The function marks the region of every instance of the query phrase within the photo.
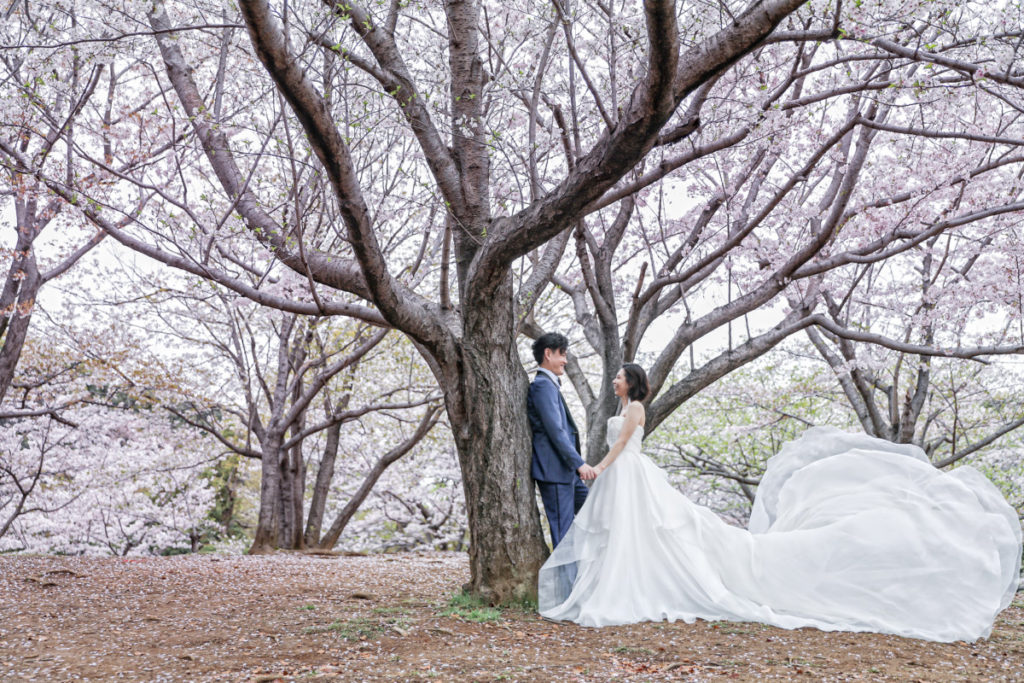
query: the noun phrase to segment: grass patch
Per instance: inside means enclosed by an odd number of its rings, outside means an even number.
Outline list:
[[[502,617],[502,611],[498,608],[488,606],[476,597],[464,592],[460,592],[454,595],[449,601],[447,607],[440,611],[440,616],[453,616],[478,623],[499,621]]]
[[[812,667],[821,666],[821,665],[807,660],[802,658],[787,657],[785,664],[786,666],[797,667],[801,667],[805,668]]]
[[[613,653],[631,655],[642,655],[649,656],[654,654],[654,652],[646,648],[626,646],[619,646],[611,650]]]
[[[359,617],[346,621],[335,621],[326,626],[319,626],[309,627],[303,630],[304,634],[334,633],[346,640],[365,640],[376,636],[385,630],[389,625],[363,617]]]
[[[408,612],[405,608],[399,607],[376,607],[372,609],[372,613],[382,615],[399,615],[403,616],[408,614]]]

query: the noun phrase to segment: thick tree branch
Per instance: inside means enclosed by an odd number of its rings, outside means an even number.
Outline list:
[[[924,356],[968,359],[980,362],[987,362],[983,356],[1020,354],[1024,353],[1024,344],[1000,346],[984,346],[945,348],[901,342],[881,335],[847,328],[821,314],[814,314],[808,322],[826,330],[838,337],[852,341],[869,343],[900,352]]]
[[[237,164],[223,128],[217,125],[212,119],[178,45],[164,34],[158,34],[156,39],[170,80],[211,165],[219,181],[252,232],[287,266],[304,277],[309,273],[317,282],[370,299],[370,289],[359,268],[349,261],[333,255],[307,251],[305,260],[288,246],[288,231],[262,208],[262,204],[251,190],[247,181]],[[162,2],[158,2],[150,14],[150,22],[154,29],[162,30],[169,28],[169,20]]]
[[[968,447],[960,450],[935,463],[936,468],[944,468],[990,445],[1005,435],[1019,428],[1024,425],[1024,417],[1018,419],[1005,424],[991,434]]]
[[[266,69],[300,121],[314,152],[325,170],[333,188],[351,245],[361,268],[370,297],[390,324],[406,333],[438,357],[455,356],[454,340],[437,313],[418,302],[419,298],[391,275],[365,205],[348,146],[344,142],[322,97],[307,78],[303,69],[289,51],[284,37],[265,0],[254,0],[242,4],[241,8],[254,49]]]

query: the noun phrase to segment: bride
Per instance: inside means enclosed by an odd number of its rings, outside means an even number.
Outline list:
[[[539,609],[544,617],[594,626],[661,620],[725,620],[762,622],[788,629],[809,626],[824,630],[871,631],[940,641],[973,640],[989,635],[996,615],[1009,604],[1017,588],[1021,557],[1021,527],[1016,513],[988,480],[970,466],[943,472],[931,466],[920,448],[828,428],[812,428],[773,457],[758,488],[748,531],[728,525],[711,511],[690,501],[669,483],[665,473],[641,452],[647,379],[642,367],[627,363],[614,380],[615,394],[622,400],[622,413],[608,420],[608,455],[594,468],[600,473],[571,527],[539,573]]]

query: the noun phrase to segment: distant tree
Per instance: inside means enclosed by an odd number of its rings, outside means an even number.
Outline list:
[[[139,348],[139,339],[124,327],[103,329],[102,320],[92,319],[93,327],[85,331],[63,321],[59,326],[47,321],[27,342],[19,371],[12,383],[18,402],[7,400],[8,411],[0,419],[0,549],[38,552],[130,554],[197,550],[213,529],[208,516],[215,495],[202,474],[218,460],[220,453],[212,441],[167,413],[162,406],[181,398],[185,386],[180,370]]]
[[[948,466],[989,446],[1024,425],[1024,411],[1014,396],[1018,380],[1008,363],[988,361],[990,348],[1017,344],[1022,337],[1021,299],[1024,294],[1021,225],[1018,220],[983,233],[953,232],[927,240],[913,253],[884,267],[863,264],[844,278],[829,278],[822,290],[829,323],[806,332],[821,358],[828,364],[861,426],[867,433],[894,441],[921,445],[939,467]],[[957,348],[956,357],[976,359],[972,366],[934,358]],[[879,335],[887,337],[886,348],[869,343]],[[1019,196],[1021,187],[1002,186],[1010,196]],[[862,331],[860,335],[847,335],[846,329]],[[964,200],[963,188],[956,201]]]
[[[403,363],[394,337],[386,344],[389,328],[374,328],[345,319],[315,318],[279,312],[208,293],[171,292],[165,290],[156,305],[164,322],[161,333],[195,348],[205,348],[215,362],[226,364],[216,413],[200,405],[166,406],[167,410],[194,427],[211,434],[227,451],[261,462],[259,513],[251,551],[261,552],[276,548],[333,548],[345,528],[386,469],[415,448],[437,423],[438,398],[430,387],[414,380],[418,358],[406,358]],[[421,414],[412,430],[391,432],[396,441],[381,449],[347,504],[332,521],[324,517],[331,488],[339,485],[334,472],[348,470],[338,460],[343,430],[378,413],[403,419],[413,409]],[[287,286],[290,271],[278,285]],[[307,451],[319,448],[319,458]]]
[[[48,190],[42,181],[7,152],[33,160],[33,166],[70,181],[73,177],[87,187],[95,180],[87,169],[76,179],[79,169],[72,148],[83,111],[96,94],[105,67],[82,60],[74,50],[51,62],[45,76],[24,68],[26,60],[22,53],[0,49],[0,107],[3,111],[0,137],[0,216],[14,221],[4,238],[0,259],[7,274],[0,295],[0,403],[7,396],[26,340],[40,288],[69,270],[107,235],[80,217],[68,214],[65,201]],[[0,38],[6,47],[32,42],[34,31],[23,22],[9,20],[19,3],[12,3],[6,11]],[[44,23],[60,9],[43,10],[36,20]],[[60,233],[55,240],[47,240],[44,231]],[[106,111],[106,124],[114,125],[109,107]]]

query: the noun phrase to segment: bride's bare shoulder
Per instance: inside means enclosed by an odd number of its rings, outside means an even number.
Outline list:
[[[626,408],[626,417],[633,417],[637,419],[642,423],[645,417],[645,409],[642,403],[638,401],[631,401]]]

